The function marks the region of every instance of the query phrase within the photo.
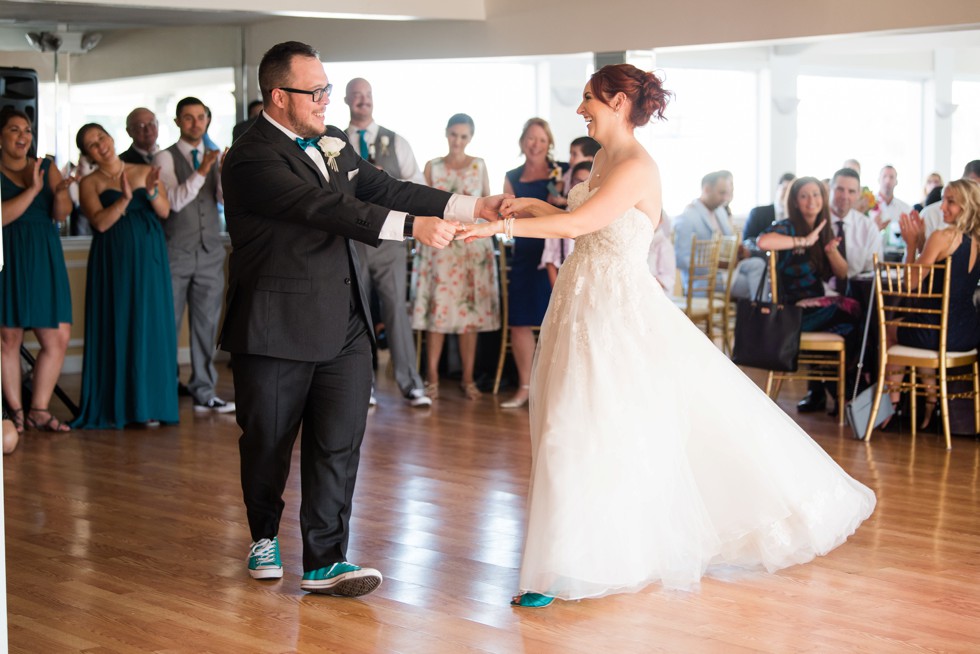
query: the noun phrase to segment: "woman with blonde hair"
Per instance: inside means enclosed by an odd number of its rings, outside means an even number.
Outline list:
[[[980,280],[980,265],[976,265],[980,245],[980,184],[967,178],[950,182],[943,191],[941,208],[944,222],[949,227],[933,232],[926,240],[924,222],[915,211],[901,216],[899,221],[902,237],[907,246],[908,260],[914,264],[931,265],[950,259],[950,284],[947,329],[947,351],[969,351],[980,345],[980,321],[973,299]],[[902,327],[888,329],[887,345],[900,344],[912,347],[935,350],[939,348],[939,332],[934,329]],[[935,392],[927,394],[923,428],[929,424],[935,405]],[[935,314],[924,314],[919,319],[925,323],[938,324],[940,317]],[[922,300],[932,308],[939,308],[939,300]],[[936,279],[933,288],[942,288],[942,279]],[[896,373],[890,379],[897,382],[901,374],[896,367]],[[893,405],[899,398],[899,393],[891,393]]]

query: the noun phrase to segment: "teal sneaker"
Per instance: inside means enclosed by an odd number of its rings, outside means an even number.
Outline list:
[[[361,568],[347,562],[339,562],[326,567],[304,573],[300,586],[304,590],[308,592],[353,597],[365,595],[377,589],[382,584],[382,576],[379,571],[369,568]]]
[[[275,536],[272,540],[264,538],[252,543],[248,558],[248,570],[253,579],[276,579],[281,578],[283,574],[278,540]]]

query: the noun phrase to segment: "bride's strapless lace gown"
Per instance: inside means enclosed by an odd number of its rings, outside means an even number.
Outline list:
[[[654,231],[648,216],[633,208],[602,230],[577,238],[574,253],[562,266],[541,332],[532,375],[530,412],[533,461],[526,540],[519,589],[571,599],[634,591],[657,581],[667,588],[691,588],[716,565],[773,571],[810,560],[839,546],[875,508],[875,494],[849,476],[677,309],[648,270],[647,253]],[[585,183],[572,190],[570,207],[580,206],[591,195]]]

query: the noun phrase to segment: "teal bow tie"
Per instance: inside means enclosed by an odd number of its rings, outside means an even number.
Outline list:
[[[320,139],[320,135],[316,137],[306,138],[297,137],[295,140],[299,147],[305,151],[308,147],[316,147],[316,142]]]

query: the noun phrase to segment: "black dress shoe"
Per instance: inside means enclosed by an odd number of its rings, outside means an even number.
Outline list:
[[[798,402],[797,407],[798,412],[803,413],[809,413],[823,411],[826,407],[826,397],[824,391],[822,390],[818,392],[808,391],[804,398]]]
[[[177,388],[177,395],[180,397],[187,397],[192,396],[187,386],[181,382],[178,381]]]

